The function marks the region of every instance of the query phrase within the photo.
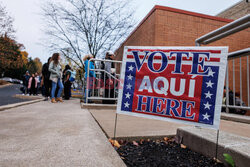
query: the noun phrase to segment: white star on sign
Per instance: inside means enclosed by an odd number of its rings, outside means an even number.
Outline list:
[[[211,66],[209,69],[208,76],[212,76],[212,78],[215,72],[212,71]]]
[[[207,119],[208,121],[210,116],[210,114],[209,116],[206,112],[206,114],[203,114],[203,120]]]
[[[134,67],[132,65],[128,67],[129,69],[129,71],[133,71]]]
[[[131,89],[132,85],[129,83],[127,86],[126,84],[127,88],[127,89]]]
[[[210,93],[210,92],[209,90],[206,94],[205,92],[206,98],[210,98],[210,100],[212,95],[214,95]]]
[[[131,74],[127,76],[128,78],[128,80],[132,80],[133,76]]]
[[[205,105],[204,103],[205,109],[209,109],[210,111],[210,106],[213,106],[207,102]]]
[[[129,104],[130,105],[128,102],[124,103],[125,107],[125,108],[129,108]]]
[[[210,82],[206,82],[207,86],[208,87],[214,88],[212,86],[214,83],[211,82],[211,80],[208,81]]]
[[[125,94],[126,98],[129,98],[130,99],[131,94],[128,92]]]

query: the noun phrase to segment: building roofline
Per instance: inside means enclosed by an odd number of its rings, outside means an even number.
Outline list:
[[[144,18],[136,27],[129,35],[124,42],[122,42],[118,49],[116,51],[125,43],[126,43],[128,39],[132,36],[143,23],[154,13],[154,11],[158,10],[162,10],[169,11],[177,13],[189,15],[203,18],[214,20],[228,23],[234,21],[231,19],[227,19],[219,17],[213,16],[208,15],[194,12],[184,10],[175,8],[168,7],[157,5],[155,5],[151,10]]]
[[[238,4],[246,2],[245,0],[240,0],[242,1],[236,2],[236,3],[232,5],[220,12],[216,14],[216,16],[221,14],[226,11],[238,5]]]
[[[234,20],[228,19],[227,19],[215,16],[208,15],[195,12],[188,11],[180,9],[168,7],[156,5],[154,8],[156,9],[170,11],[172,12],[184,14],[198,17],[209,19],[218,21],[225,22],[229,23],[230,22]]]

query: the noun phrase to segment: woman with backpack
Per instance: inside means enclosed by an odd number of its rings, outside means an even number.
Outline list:
[[[29,78],[28,87],[30,96],[31,94],[36,95],[37,84],[38,82],[35,76],[35,74],[31,74],[33,75]]]
[[[58,53],[54,53],[52,56],[51,61],[49,65],[49,71],[51,72],[50,77],[51,82],[52,81],[51,98],[51,102],[54,103],[59,102],[63,102],[62,97],[61,99],[61,94],[64,87],[62,83],[62,70],[61,66],[59,62],[60,58],[60,54]],[[56,96],[56,100],[55,97],[55,92],[58,85],[59,88]]]
[[[71,75],[72,71],[71,73],[71,67],[68,65],[66,65],[64,70],[63,73],[64,89],[64,98],[65,100],[69,100],[71,96],[71,86],[72,84],[70,80]]]

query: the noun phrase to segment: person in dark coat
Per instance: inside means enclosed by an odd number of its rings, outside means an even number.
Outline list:
[[[72,84],[69,80],[69,79],[71,75],[71,67],[68,65],[66,65],[64,71],[63,70],[63,75],[64,91],[64,98],[65,100],[69,100],[71,96],[71,86]]]
[[[49,80],[50,76],[50,71],[48,70],[50,61],[51,59],[51,57],[49,57],[47,63],[44,64],[42,68],[42,81],[41,85],[43,85],[45,89],[44,93],[45,99],[45,101],[47,101],[49,96],[50,96],[51,82],[50,78]]]
[[[26,71],[26,73],[23,77],[23,80],[24,92],[22,93],[27,94],[28,94],[28,85],[30,77],[29,71]]]

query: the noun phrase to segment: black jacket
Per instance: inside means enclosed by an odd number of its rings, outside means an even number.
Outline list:
[[[49,66],[49,64],[47,63],[45,63],[42,68],[42,74],[45,80],[49,80],[50,76],[50,71],[48,70]]]

